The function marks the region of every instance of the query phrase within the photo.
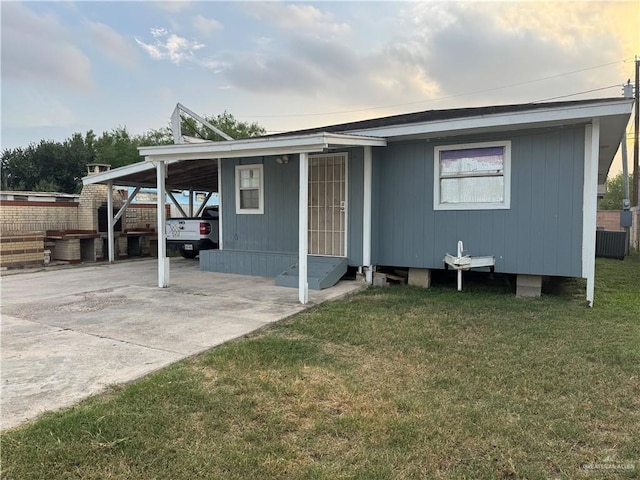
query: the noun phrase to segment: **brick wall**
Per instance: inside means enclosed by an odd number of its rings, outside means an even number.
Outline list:
[[[68,261],[72,263],[80,262],[81,256],[80,243],[80,239],[59,239],[55,241],[55,245],[52,251],[52,259],[59,260]]]
[[[79,204],[75,202],[43,202],[3,200],[0,203],[0,230],[1,234],[11,233],[36,232],[50,230],[78,230],[78,216]]]
[[[98,222],[98,208],[105,204],[107,200],[108,186],[99,184],[91,184],[83,187],[79,200],[79,229],[84,230],[93,230],[98,231],[99,227]],[[121,192],[115,188],[113,190],[113,205],[115,209],[119,209],[123,202]]]
[[[601,227],[605,230],[612,231],[624,231],[624,228],[620,227],[620,211],[597,211],[597,227]],[[631,209],[632,213],[632,226],[630,230],[630,247],[640,251],[640,207],[634,207]]]
[[[640,252],[640,207],[631,207],[632,215],[632,221],[633,223],[630,232],[630,246],[636,250]]]
[[[23,234],[2,232],[0,235],[0,266],[5,267],[16,267],[30,265],[43,265],[44,257],[44,232],[38,232]]]
[[[150,204],[130,204],[125,213],[125,230],[131,230],[152,228],[157,231],[157,210],[156,205]]]

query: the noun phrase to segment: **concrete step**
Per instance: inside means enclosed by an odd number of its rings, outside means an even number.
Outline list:
[[[342,277],[347,272],[348,262],[346,258],[338,257],[327,257],[309,256],[307,262],[307,276],[309,289],[314,290],[320,290],[334,286]],[[299,283],[299,274],[298,264],[297,262],[276,277],[276,285],[280,286],[297,288]]]

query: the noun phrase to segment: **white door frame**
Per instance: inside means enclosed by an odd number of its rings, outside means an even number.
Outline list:
[[[340,156],[344,157],[344,179],[343,177],[344,185],[344,230],[343,234],[344,248],[344,255],[326,255],[314,253],[312,255],[322,256],[344,258],[348,257],[348,236],[349,198],[349,184],[348,180],[349,168],[348,170],[349,157],[348,152],[337,152],[333,153],[326,153],[309,155],[308,160],[308,168],[311,169],[311,162],[316,159],[333,156]],[[309,227],[307,224],[307,236],[309,233]],[[307,185],[309,180],[307,179]]]

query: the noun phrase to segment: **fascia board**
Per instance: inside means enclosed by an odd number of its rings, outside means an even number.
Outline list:
[[[293,147],[261,148],[237,150],[200,152],[168,152],[161,154],[147,155],[146,160],[148,162],[160,161],[171,162],[195,160],[209,160],[251,157],[289,154],[320,152],[329,147],[327,143],[308,145],[304,147]]]
[[[325,137],[327,142],[331,146],[378,146],[382,147],[387,145],[387,142],[385,138],[375,136],[371,137],[349,135],[331,134],[326,134]]]
[[[318,134],[302,138],[298,137],[288,137],[264,139],[249,139],[206,143],[169,145],[165,146],[139,147],[139,151],[142,156],[163,157],[171,155],[195,154],[203,156],[206,158],[214,158],[225,157],[227,153],[238,151],[247,151],[263,149],[272,149],[313,145],[320,143],[325,143]]]
[[[593,118],[624,114],[630,114],[632,106],[632,101],[621,101],[594,105],[577,106],[500,114],[466,118],[451,119],[443,121],[425,122],[414,124],[390,126],[356,130],[349,130],[349,133],[384,137],[389,138],[422,134],[486,128],[519,125],[531,125],[562,121],[589,120]]]
[[[140,162],[133,164],[111,170],[93,175],[82,177],[83,185],[87,185],[108,182],[106,181],[114,180],[121,177],[137,173],[155,168],[153,164],[146,162]]]
[[[255,155],[275,155],[287,153],[294,153],[320,151],[332,144],[358,146],[362,145],[381,146],[386,145],[386,140],[378,138],[369,138],[344,134],[333,134],[322,133],[298,136],[269,138],[258,138],[218,142],[191,144],[181,144],[165,146],[147,147],[139,147],[139,151],[142,156],[158,158],[226,158]],[[232,155],[233,152],[240,152],[240,155]]]

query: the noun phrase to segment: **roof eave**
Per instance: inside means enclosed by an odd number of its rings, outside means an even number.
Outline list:
[[[382,138],[357,135],[328,133],[322,133],[276,137],[259,137],[239,140],[192,144],[184,144],[149,147],[140,147],[138,152],[149,160],[179,160],[229,158],[318,152],[333,146],[386,146],[386,140]]]
[[[345,131],[344,133],[383,137],[392,140],[399,137],[406,138],[418,136],[438,136],[446,133],[470,131],[478,131],[492,128],[542,125],[556,122],[579,121],[585,121],[606,116],[625,114],[630,115],[633,103],[631,99],[623,99],[604,103],[584,104],[543,109],[528,110],[492,114],[433,121],[428,121],[410,124],[392,125]]]

